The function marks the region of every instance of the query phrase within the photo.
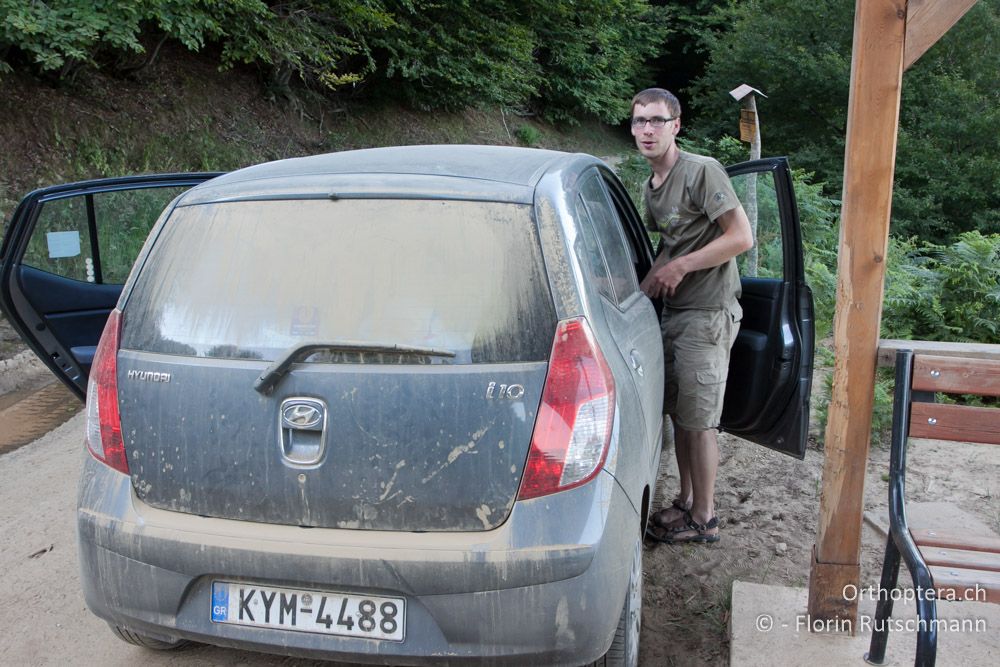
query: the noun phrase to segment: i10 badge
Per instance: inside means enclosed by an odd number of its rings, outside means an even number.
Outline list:
[[[523,397],[525,392],[524,386],[520,384],[499,384],[495,382],[490,382],[486,391],[486,399],[498,398],[503,399],[519,399]]]

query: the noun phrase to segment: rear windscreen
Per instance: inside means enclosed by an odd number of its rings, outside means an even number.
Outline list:
[[[161,233],[125,307],[122,348],[199,357],[274,360],[289,350],[312,342],[331,345],[310,360],[363,363],[480,363],[547,360],[556,323],[530,206],[487,202],[418,200],[326,199],[218,203],[176,208]],[[450,354],[414,355],[412,349],[444,350]],[[392,354],[394,346],[412,350],[406,354]]]

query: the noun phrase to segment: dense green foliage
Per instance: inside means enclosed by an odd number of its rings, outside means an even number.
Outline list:
[[[537,97],[547,117],[553,120],[569,120],[582,113],[596,116],[608,122],[617,122],[629,114],[631,97],[643,82],[646,61],[657,53],[668,37],[665,14],[651,9],[644,0],[552,0],[541,2],[535,1],[530,22],[537,26],[537,53],[544,75]]]
[[[291,0],[279,3],[260,0],[99,0],[55,0],[51,2],[0,0],[0,72],[22,61],[41,71],[66,77],[82,66],[134,69],[154,58],[164,40],[175,40],[194,52],[210,45],[217,48],[223,69],[241,63],[260,66],[283,93],[293,80],[331,90],[371,89],[385,96],[402,97],[419,108],[452,110],[487,104],[540,113],[548,119],[572,122],[585,114],[614,123],[627,113],[627,100],[644,79],[647,60],[655,54],[666,37],[666,10],[651,8],[647,0],[482,0]]]
[[[397,4],[392,27],[373,37],[372,43],[378,50],[378,60],[385,65],[380,75],[419,108],[461,109],[473,102],[486,102],[509,106],[522,104],[533,95],[541,80],[541,70],[533,55],[535,40],[533,33],[523,20],[513,20],[506,0],[459,0],[447,3],[436,0],[400,0]]]
[[[1000,234],[986,235],[974,231],[961,234],[957,240],[947,245],[919,244],[913,239],[903,241],[893,238],[890,245],[889,264],[885,295],[882,334],[889,338],[1000,343]]]
[[[82,66],[116,65],[123,69],[139,65],[126,64],[128,57],[146,54],[150,43],[173,38],[194,52],[212,43],[221,47],[221,66],[228,67],[238,63],[256,63],[267,67],[274,81],[284,81],[292,71],[305,80],[315,80],[330,86],[357,81],[372,68],[362,36],[387,25],[391,19],[379,5],[347,0],[293,0],[282,3],[266,3],[260,0],[229,0],[222,2],[203,0],[57,0],[51,2],[0,0],[0,53],[6,53],[0,68],[20,54],[41,71],[56,71],[65,76]],[[155,57],[156,47],[148,57]]]
[[[744,81],[764,91],[769,97],[758,102],[765,153],[793,155],[795,164],[811,171],[835,190],[841,184],[853,31],[854,0],[813,3],[796,0],[749,0],[719,3],[714,13],[704,16],[697,31],[707,58],[706,72],[689,92],[699,132],[710,137],[736,132],[736,111],[727,91]],[[996,159],[995,129],[1000,123],[1000,0],[982,0],[904,75],[892,224],[894,233],[947,244],[955,234],[976,229],[984,233],[1000,233],[1000,160]]]

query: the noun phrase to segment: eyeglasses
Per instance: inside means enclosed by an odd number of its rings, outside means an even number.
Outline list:
[[[652,127],[656,129],[662,128],[669,122],[676,120],[678,117],[670,117],[668,118],[657,116],[651,118],[637,117],[633,117],[631,120],[631,124],[633,128],[643,128],[647,123]]]

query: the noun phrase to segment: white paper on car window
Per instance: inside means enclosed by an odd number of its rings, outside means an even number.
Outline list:
[[[46,235],[48,248],[49,258],[59,258],[74,257],[80,255],[81,249],[80,233],[77,231],[63,231],[61,232],[48,232]]]

